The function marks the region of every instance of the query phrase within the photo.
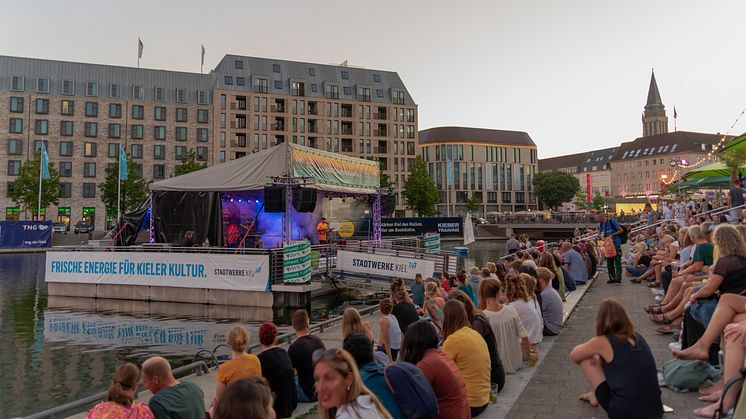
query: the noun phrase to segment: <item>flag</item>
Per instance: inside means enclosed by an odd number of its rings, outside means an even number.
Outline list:
[[[41,178],[44,179],[50,179],[50,175],[48,165],[48,155],[43,141],[42,140],[41,167]]]
[[[142,56],[144,46],[142,42],[138,36],[138,58],[139,60]]]
[[[205,49],[203,44],[201,47],[201,65],[204,65]]]
[[[677,117],[677,112],[675,106],[674,107],[673,116],[675,120]]]
[[[120,145],[119,160],[119,179],[122,180],[128,180],[127,158],[124,150]]]

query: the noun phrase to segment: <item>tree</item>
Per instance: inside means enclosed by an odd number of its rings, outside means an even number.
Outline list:
[[[31,211],[32,214],[36,214],[39,203],[39,185],[41,153],[37,152],[34,159],[28,160],[23,164],[19,171],[19,176],[8,185],[9,190],[8,195],[14,202],[25,211]],[[46,208],[50,205],[58,205],[61,192],[61,186],[59,173],[54,167],[54,163],[48,163],[50,179],[42,179],[41,207]]]
[[[594,197],[592,201],[592,208],[598,211],[602,211],[607,203],[605,198],[601,196],[601,195],[597,193]]]
[[[587,201],[587,195],[583,193],[581,192],[583,191],[578,191],[575,195],[572,202],[574,203],[577,210],[586,210],[589,208],[589,204]]]
[[[437,214],[436,205],[440,200],[440,191],[428,174],[426,165],[422,158],[417,157],[412,167],[411,172],[404,186],[403,195],[408,209],[412,209],[420,216],[431,216]]]
[[[533,183],[536,195],[543,204],[551,209],[555,209],[564,202],[569,202],[580,189],[579,182],[577,178],[567,173],[556,171],[551,171],[547,172],[542,172],[538,173],[534,176]]]
[[[181,160],[181,164],[177,166],[175,172],[175,176],[178,176],[197,171],[202,169],[206,167],[206,164],[196,163],[196,154],[193,149],[189,149],[187,153],[183,156]]]
[[[732,181],[741,180],[741,169],[746,162],[746,149],[740,149],[736,150],[729,150],[724,152],[720,154],[720,159],[730,171],[730,176]]]
[[[148,182],[141,178],[137,169],[137,163],[128,156],[127,161],[127,168],[128,180],[121,180],[121,206],[120,211],[124,213],[135,209],[146,200],[148,192]],[[119,175],[119,165],[115,164],[106,169],[106,180],[98,186],[101,193],[101,199],[107,208],[117,208],[117,199],[118,187],[117,182]]]
[[[476,195],[472,195],[467,201],[465,205],[467,210],[472,213],[474,213],[478,212],[481,206],[481,198]]]

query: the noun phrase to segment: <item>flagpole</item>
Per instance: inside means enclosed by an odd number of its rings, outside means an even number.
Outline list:
[[[117,197],[117,223],[121,222],[120,221],[121,215],[121,168],[120,166],[119,170],[117,182],[118,182]]]
[[[40,153],[39,170],[39,179],[38,198],[37,217],[37,221],[41,221],[40,217],[41,201],[42,187],[42,183],[43,171],[42,173],[43,165],[43,158],[42,153]],[[43,145],[42,143],[42,147],[44,147]]]

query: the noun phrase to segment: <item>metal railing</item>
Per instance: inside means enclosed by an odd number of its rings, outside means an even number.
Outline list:
[[[47,418],[52,419],[56,417],[63,417],[63,413],[83,408],[97,402],[106,400],[108,391],[105,391],[52,408],[23,417],[23,419],[42,419]],[[177,379],[189,375],[194,374],[201,375],[210,371],[206,361],[196,361],[184,366],[174,369],[172,373]],[[134,397],[137,398],[140,389]]]

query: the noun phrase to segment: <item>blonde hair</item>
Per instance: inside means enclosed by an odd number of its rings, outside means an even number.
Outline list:
[[[528,292],[526,288],[526,278],[532,278],[532,276],[526,273],[522,273],[518,275],[508,275],[506,278],[505,294],[510,302],[521,300],[528,302],[529,300]]]
[[[743,237],[740,233],[734,226],[727,224],[720,224],[715,230],[713,234],[713,242],[717,250],[718,258],[722,258],[728,256],[738,256],[742,258],[746,258],[746,243]]]
[[[118,367],[112,379],[112,383],[108,390],[107,396],[107,400],[111,401],[123,406],[128,407],[132,405],[133,401],[133,394],[127,394],[127,391],[130,391],[137,386],[140,376],[140,370],[135,364],[129,363],[124,363]]]
[[[245,352],[248,344],[250,336],[248,330],[244,326],[240,325],[236,325],[231,328],[228,333],[227,340],[228,345],[233,351],[241,353]]]
[[[362,319],[358,311],[354,308],[348,308],[343,312],[342,325],[342,339],[344,339],[352,333],[355,332],[359,332],[367,334],[362,322]]]
[[[352,376],[352,382],[345,397],[344,404],[355,404],[358,396],[363,395],[368,395],[371,399],[377,409],[379,414],[386,419],[393,419],[374,393],[365,386],[362,381],[357,364],[351,354],[343,349],[337,349],[334,357],[321,356],[314,364],[314,368],[319,363],[323,362],[330,368],[334,370],[343,377]],[[326,410],[320,402],[319,405],[319,417],[324,418],[331,419],[336,417],[337,408],[335,407]]]
[[[551,284],[552,279],[553,275],[551,271],[548,269],[544,267],[540,267],[537,271],[537,277],[543,279],[548,283]]]

